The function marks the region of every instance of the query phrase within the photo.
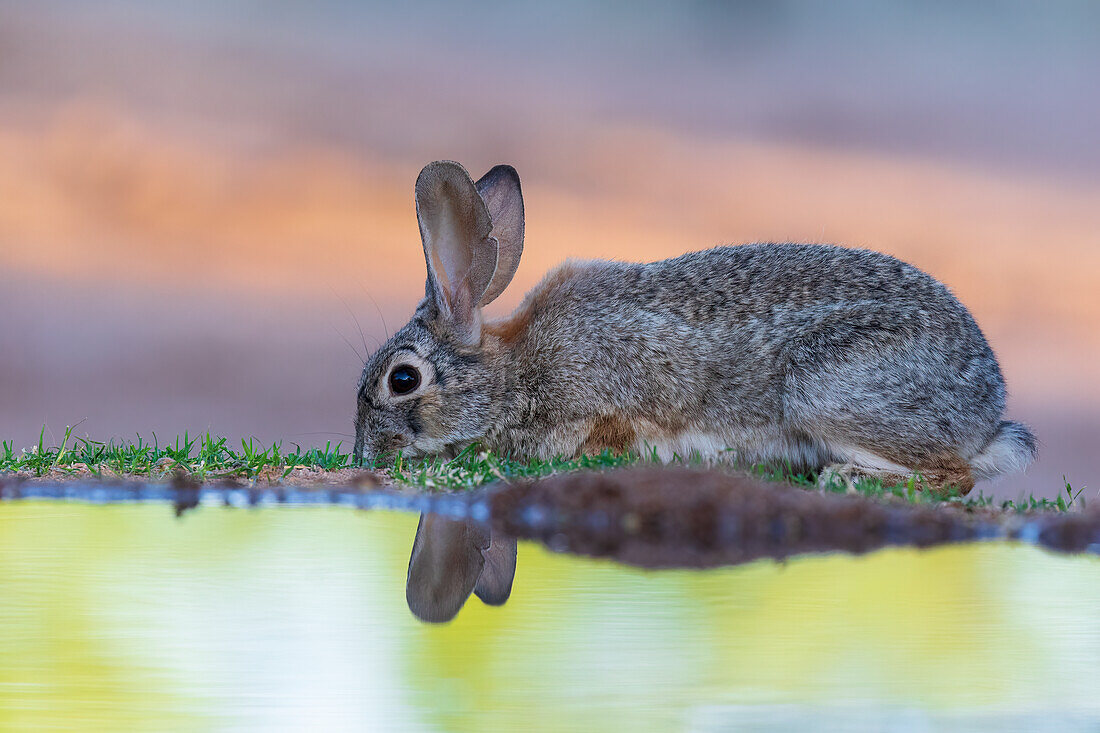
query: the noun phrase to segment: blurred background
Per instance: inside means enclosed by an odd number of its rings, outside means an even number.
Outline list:
[[[944,280],[973,311],[1002,361],[1011,394],[1010,414],[1033,425],[1043,444],[1041,460],[1025,475],[981,487],[997,496],[1054,495],[1068,480],[1092,500],[1100,486],[1100,96],[1100,5],[1089,3],[746,2],[521,3],[229,2],[0,2],[0,437],[21,447],[63,436],[66,424],[94,439],[206,432],[310,445],[349,440],[360,357],[406,320],[422,292],[424,271],[412,200],[413,181],[424,163],[441,157],[462,161],[475,177],[497,162],[513,163],[523,179],[527,211],[526,254],[512,287],[489,311],[505,314],[549,267],[569,256],[651,260],[719,244],[763,240],[830,242],[874,248],[906,259]]]

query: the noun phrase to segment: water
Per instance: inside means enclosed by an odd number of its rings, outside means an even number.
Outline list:
[[[923,551],[892,549],[861,556],[814,556],[705,571],[649,571],[548,552],[540,546],[521,542],[512,596],[503,607],[488,607],[472,597],[452,623],[431,626],[414,619],[405,602],[405,579],[417,515],[330,507],[200,508],[177,519],[165,504],[100,506],[30,501],[0,504],[0,729],[71,726],[109,730],[232,729],[517,730],[609,729],[776,730],[813,726],[838,730],[1094,730],[1100,723],[1100,705],[1093,682],[1100,653],[1100,559],[1056,556],[1035,548],[996,542]]]

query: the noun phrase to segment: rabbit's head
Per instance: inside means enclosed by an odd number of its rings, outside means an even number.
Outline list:
[[[523,246],[524,212],[518,175],[511,166],[496,166],[475,184],[462,165],[443,160],[424,167],[415,185],[416,210],[427,268],[426,294],[410,321],[367,359],[358,387],[355,457],[366,462],[399,449],[411,456],[447,454],[486,434],[503,380],[503,366],[483,353],[481,346],[482,307],[500,295],[516,272]]]

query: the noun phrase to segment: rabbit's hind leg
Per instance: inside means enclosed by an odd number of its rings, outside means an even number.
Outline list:
[[[826,466],[819,472],[817,484],[821,488],[835,488],[840,485],[852,492],[856,491],[855,484],[858,480],[877,479],[885,486],[903,482],[914,473],[908,468],[866,450],[851,446],[842,446],[830,445],[831,453],[842,460]]]
[[[797,430],[827,448],[825,479],[835,474],[848,477],[847,486],[858,476],[877,478],[887,487],[919,478],[913,485],[939,493],[951,485],[964,494],[974,485],[970,466],[962,457],[973,455],[976,446],[987,444],[990,424],[999,419],[1003,405],[998,397],[996,368],[989,379],[968,379],[955,365],[972,363],[982,349],[965,339],[951,338],[951,329],[919,328],[911,307],[872,302],[832,311],[791,339],[785,350],[787,361],[783,397],[783,419],[789,430]]]
[[[947,494],[953,490],[962,495],[966,495],[974,485],[974,479],[969,465],[960,459],[952,458],[923,463],[912,468],[906,467],[859,448],[831,446],[834,455],[842,457],[843,461],[827,465],[818,473],[818,488],[834,488],[841,486],[854,493],[856,481],[871,479],[877,480],[884,486],[895,486],[901,484],[910,484],[918,490],[926,490],[936,494]]]

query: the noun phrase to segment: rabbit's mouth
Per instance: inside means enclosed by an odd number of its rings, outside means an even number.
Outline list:
[[[420,458],[419,451],[408,441],[395,441],[391,439],[375,440],[363,436],[357,438],[353,453],[361,466],[377,466],[381,463],[392,462],[399,453],[406,458]]]
[[[373,451],[368,448],[363,450],[361,458],[363,465],[377,464],[379,461],[392,463],[399,455],[404,459],[411,459],[418,460],[439,453],[428,450],[414,442],[407,442],[399,444],[390,444],[380,447]]]

